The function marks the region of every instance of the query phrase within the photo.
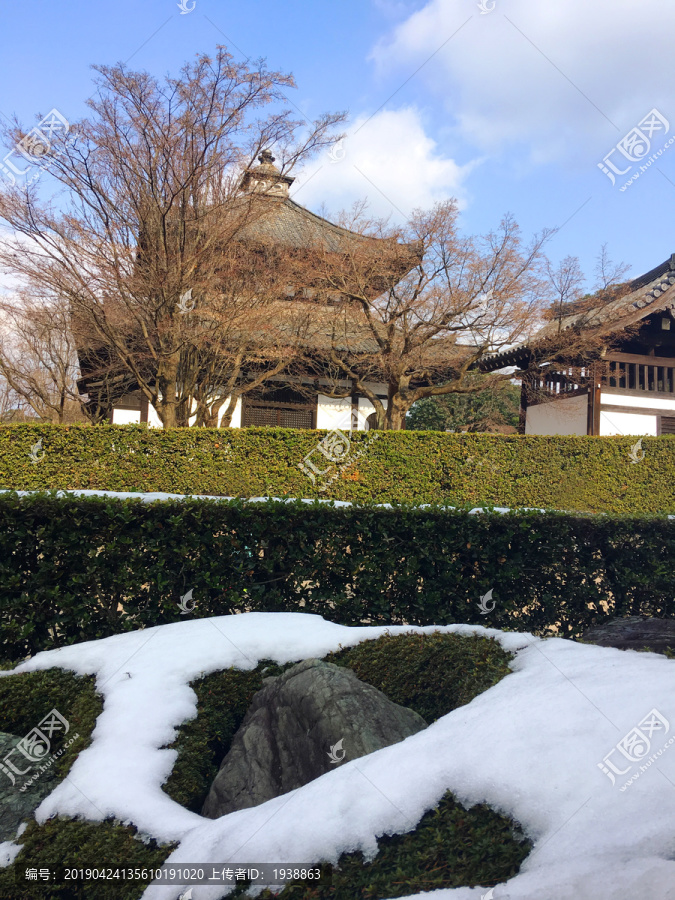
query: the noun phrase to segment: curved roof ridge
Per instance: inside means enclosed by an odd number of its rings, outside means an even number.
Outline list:
[[[308,216],[317,221],[323,227],[327,226],[331,229],[342,235],[349,235],[350,237],[361,238],[365,240],[378,240],[378,238],[361,234],[345,227],[336,224],[303,206],[290,198],[283,200],[283,204],[291,207],[296,211]]]

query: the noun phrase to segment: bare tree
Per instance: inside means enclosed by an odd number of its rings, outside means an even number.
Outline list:
[[[606,243],[603,243],[597,256],[594,271],[596,278],[595,286],[596,290],[605,290],[623,282],[631,267],[630,265],[622,262],[614,263],[609,256]]]
[[[333,129],[344,117],[326,114],[309,126],[293,117],[283,91],[294,86],[291,76],[268,71],[263,64],[235,63],[223,47],[212,58],[204,54],[183,68],[178,78],[166,77],[162,83],[146,73],[129,71],[123,66],[97,67],[97,93],[89,103],[91,117],[71,126],[72,139],[47,149],[45,166],[63,189],[57,204],[40,200],[35,185],[7,188],[0,196],[0,216],[22,240],[0,239],[0,263],[49,299],[60,298],[68,301],[78,336],[101,368],[107,358],[110,370],[96,373],[102,390],[109,385],[111,372],[122,381],[127,373],[156,410],[165,428],[188,423],[194,400],[198,404],[202,420],[213,421],[214,403],[223,402],[222,390],[245,373],[251,326],[264,305],[276,298],[268,277],[265,290],[242,298],[223,288],[224,277],[251,259],[242,259],[240,235],[279,199],[238,192],[242,173],[261,150],[273,145],[282,158],[282,174],[338,138]],[[19,140],[24,132],[17,123],[6,132],[10,141]],[[224,351],[230,366],[218,364],[216,356]],[[266,370],[274,371],[278,361],[267,361]],[[188,295],[194,312],[186,315]],[[241,272],[233,280],[241,284]]]
[[[428,397],[480,391],[480,381],[470,374],[483,356],[521,341],[541,318],[543,288],[542,247],[550,232],[539,234],[525,247],[517,223],[506,215],[497,229],[481,237],[464,236],[459,232],[456,201],[447,201],[426,212],[416,212],[406,226],[395,230],[366,220],[363,241],[355,242],[344,259],[324,258],[320,277],[349,300],[329,313],[332,336],[329,347],[320,356],[321,367],[329,366],[334,384],[333,390],[321,389],[333,396],[345,396],[355,390],[373,403],[378,428],[402,429],[406,414],[415,401]],[[387,384],[386,408],[372,385],[378,382]],[[348,381],[351,387],[340,389],[339,380]]]
[[[551,316],[555,315],[558,321],[558,327],[560,331],[563,314],[567,305],[580,299],[583,295],[583,287],[585,283],[585,277],[581,268],[578,257],[567,256],[554,267],[549,258],[545,258],[545,271],[553,301]]]
[[[10,300],[0,300],[0,315],[4,326],[0,339],[0,372],[6,385],[24,410],[29,408],[40,419],[58,424],[86,421],[77,389],[78,365],[75,345],[69,325],[69,313],[67,304],[58,302],[45,304],[36,298],[21,294]]]
[[[609,303],[630,292],[630,284],[622,282],[630,267],[623,263],[614,263],[608,255],[607,245],[603,243],[596,258],[595,272],[595,293],[583,295],[582,286],[585,280],[576,257],[567,257],[555,268],[547,261],[547,276],[552,302],[547,314],[550,323],[534,336],[530,344],[531,355],[529,365],[522,375],[527,401],[543,402],[558,398],[561,388],[568,390],[584,386],[600,377],[607,368],[603,358],[638,328],[635,324],[620,331],[608,332],[597,312]]]

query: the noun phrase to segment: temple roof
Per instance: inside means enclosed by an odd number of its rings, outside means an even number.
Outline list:
[[[489,372],[510,366],[526,366],[532,358],[536,347],[558,334],[573,328],[581,330],[593,330],[596,334],[609,336],[639,322],[649,314],[675,308],[675,253],[668,260],[618,289],[599,291],[590,297],[564,305],[562,311],[568,314],[550,321],[525,342],[510,349],[485,358],[479,365],[481,371]]]
[[[264,212],[252,222],[244,226],[239,234],[244,237],[258,238],[294,248],[320,247],[328,252],[343,253],[347,245],[353,246],[378,239],[366,237],[336,225],[296,203],[287,197],[283,201],[269,204],[269,210]]]
[[[300,328],[302,335],[301,346],[307,355],[326,359],[332,348],[339,354],[344,353],[353,354],[353,364],[357,370],[361,364],[376,369],[381,362],[379,355],[381,351],[374,330],[384,338],[392,339],[388,325],[369,319],[359,305],[333,307],[293,300],[289,301],[277,301],[270,304],[269,312],[278,335],[287,332],[290,344],[298,341],[297,335]],[[455,337],[442,337],[426,342],[419,347],[415,368],[433,370],[436,377],[450,373],[476,349],[471,346],[457,343]],[[269,334],[261,334],[261,347]]]
[[[382,244],[383,239],[365,236],[335,224],[303,207],[289,198],[289,188],[295,179],[282,173],[274,164],[275,159],[268,149],[259,155],[260,165],[247,169],[240,184],[241,199],[260,200],[250,221],[245,224],[239,232],[240,237],[258,239],[297,249],[314,247],[330,253],[345,253],[351,248]]]

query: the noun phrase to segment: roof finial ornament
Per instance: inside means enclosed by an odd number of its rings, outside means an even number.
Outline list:
[[[671,271],[675,271],[675,253],[672,253],[670,259],[669,264],[669,268]]]
[[[258,157],[260,165],[246,170],[244,173],[240,187],[244,192],[253,192],[279,199],[287,199],[289,195],[289,188],[295,179],[291,176],[282,174],[278,168],[274,165],[275,157],[269,149],[263,149]]]

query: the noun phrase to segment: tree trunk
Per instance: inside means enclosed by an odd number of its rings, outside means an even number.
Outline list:
[[[384,426],[386,430],[400,430],[404,429],[406,414],[410,405],[401,398],[399,394],[395,394],[389,399]]]
[[[236,406],[240,396],[238,393],[230,395],[228,404],[221,421],[221,427],[231,427],[232,416],[233,416]]]
[[[164,429],[179,427],[180,423],[179,418],[181,412],[178,408],[180,404],[176,396],[176,390],[179,378],[180,364],[180,354],[175,353],[159,361],[157,375],[157,401],[155,407]]]

